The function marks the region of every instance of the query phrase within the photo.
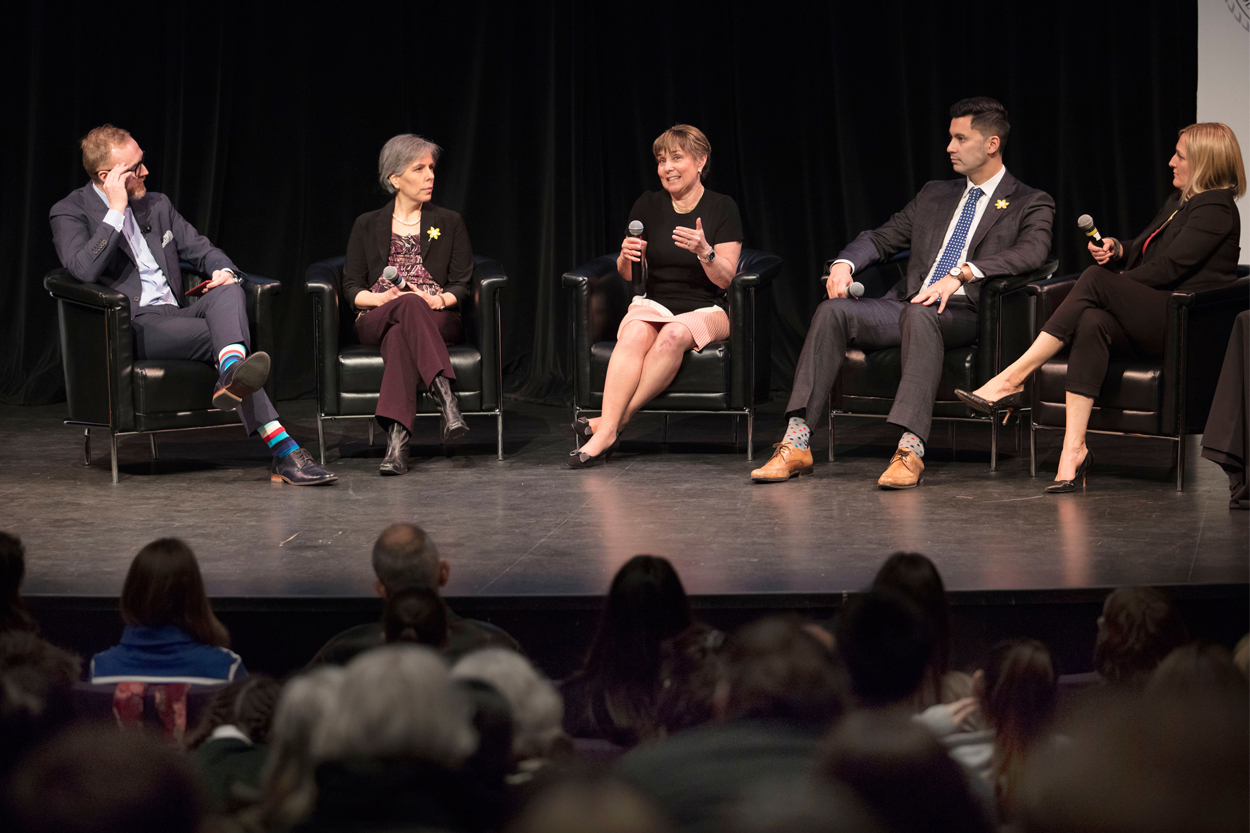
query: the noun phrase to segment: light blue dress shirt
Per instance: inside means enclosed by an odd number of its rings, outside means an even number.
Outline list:
[[[138,265],[142,286],[140,305],[142,307],[164,304],[177,305],[176,301],[165,276],[154,257],[131,209],[128,204],[124,213],[110,208],[104,217],[104,221],[123,234]],[[108,198],[101,189],[93,184],[93,188],[103,201],[108,205]]]

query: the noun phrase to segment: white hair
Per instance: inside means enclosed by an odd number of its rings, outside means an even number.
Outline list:
[[[453,666],[451,673],[455,679],[483,681],[498,690],[510,706],[513,717],[513,754],[519,760],[548,757],[555,743],[565,737],[562,729],[563,703],[561,695],[525,658],[513,651],[502,648],[487,648],[467,654]]]
[[[283,689],[274,717],[270,733],[269,750],[262,777],[263,815],[276,827],[290,827],[310,816],[316,800],[315,769],[310,750],[313,731],[326,714],[332,713],[337,706],[339,689],[345,677],[344,669],[336,666],[324,666],[292,679]]]
[[[312,736],[312,754],[318,762],[359,756],[378,759],[399,758],[421,759],[450,767],[457,767],[476,749],[477,737],[471,725],[469,704],[454,686],[444,662],[436,653],[422,646],[394,645],[370,650],[351,661],[345,668],[345,678],[338,695],[338,706],[319,723]]]

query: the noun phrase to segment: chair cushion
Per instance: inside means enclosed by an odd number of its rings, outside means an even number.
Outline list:
[[[888,413],[896,396],[902,373],[901,348],[889,348],[867,352],[852,347],[847,353],[838,381],[838,389],[841,394],[839,409],[851,413],[878,414]],[[977,345],[972,345],[945,351],[934,416],[973,417],[977,415],[955,397],[954,391],[958,388],[969,390],[976,388]]]
[[[1167,433],[1162,423],[1163,373],[1161,364],[1148,362],[1114,362],[1109,365],[1107,375],[1091,416],[1089,429],[1160,435]],[[1061,427],[1065,424],[1066,379],[1068,366],[1066,356],[1050,361],[1037,372],[1035,383],[1034,421],[1042,425]]]

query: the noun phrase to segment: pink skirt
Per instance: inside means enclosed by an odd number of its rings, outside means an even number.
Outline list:
[[[726,340],[730,333],[729,320],[726,312],[718,307],[708,307],[677,315],[658,303],[644,298],[636,298],[631,304],[618,329],[618,340],[625,327],[633,321],[643,321],[659,325],[678,323],[684,325],[690,332],[695,342],[696,350],[701,350],[709,343]]]

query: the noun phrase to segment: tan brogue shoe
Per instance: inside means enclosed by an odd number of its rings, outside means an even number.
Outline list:
[[[784,441],[773,446],[776,450],[766,465],[751,472],[751,479],[756,482],[783,482],[796,475],[810,475],[813,471],[813,459],[810,449],[799,449],[792,443]]]
[[[888,468],[878,480],[878,486],[883,489],[907,489],[916,487],[923,479],[924,464],[921,458],[909,450],[900,448],[896,450]]]

